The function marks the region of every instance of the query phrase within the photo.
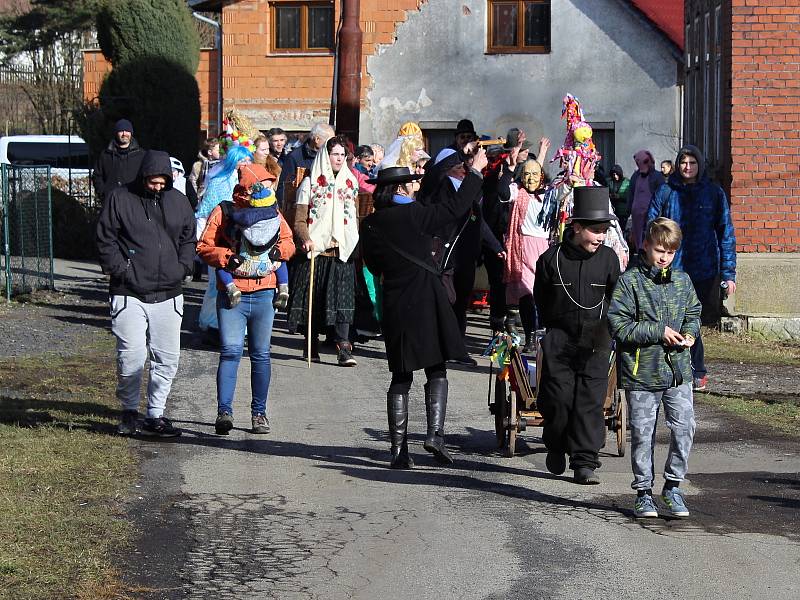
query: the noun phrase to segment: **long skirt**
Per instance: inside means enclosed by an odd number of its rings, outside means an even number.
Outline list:
[[[506,303],[518,306],[520,298],[533,293],[536,269],[536,263],[538,259],[549,247],[549,239],[534,236],[524,235],[519,235],[518,240],[523,244],[522,251],[522,266],[521,279],[506,283]]]
[[[313,299],[313,322],[317,331],[324,326],[330,326],[338,324],[352,324],[355,310],[355,267],[352,261],[343,263],[337,257],[320,256],[315,257],[315,265]],[[290,301],[288,307],[288,323],[290,327],[303,327],[307,324],[310,276],[310,260],[303,260],[297,264],[293,272]]]

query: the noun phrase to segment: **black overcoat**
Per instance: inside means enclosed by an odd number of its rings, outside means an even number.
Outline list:
[[[426,206],[416,202],[384,208],[368,216],[362,223],[360,237],[363,258],[367,266],[376,277],[383,277],[383,329],[390,372],[409,372],[429,367],[466,354],[463,338],[440,277],[401,255],[388,244],[387,240],[407,253],[435,268],[432,259],[432,234],[448,224],[464,218],[482,184],[481,176],[469,172],[458,192],[436,204]]]

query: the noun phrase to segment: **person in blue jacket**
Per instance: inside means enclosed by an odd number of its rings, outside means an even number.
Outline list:
[[[698,148],[692,145],[685,145],[678,152],[675,163],[676,169],[654,195],[647,216],[647,224],[661,216],[677,221],[683,232],[683,244],[675,255],[674,267],[685,271],[689,276],[703,307],[701,320],[703,324],[717,323],[720,315],[720,290],[729,295],[734,293],[736,288],[736,241],[727,196],[720,186],[712,182],[704,171],[704,157]],[[702,340],[699,336],[691,349],[694,389],[699,392],[705,389],[708,381]]]

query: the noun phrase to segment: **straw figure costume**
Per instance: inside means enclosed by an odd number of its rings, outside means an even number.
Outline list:
[[[362,254],[369,269],[382,279],[383,327],[389,369],[392,373],[392,381],[387,396],[387,407],[391,440],[393,468],[410,468],[414,465],[409,455],[406,437],[409,393],[414,371],[424,369],[427,377],[425,392],[427,434],[424,446],[441,464],[451,464],[452,460],[445,446],[444,425],[448,393],[445,361],[465,355],[466,351],[460,329],[441,278],[441,271],[432,258],[433,234],[445,226],[462,220],[472,207],[473,198],[480,190],[483,178],[475,172],[468,172],[458,192],[435,204],[423,205],[415,201],[407,183],[420,178],[405,167],[390,167],[380,171],[376,179],[375,212],[364,219],[361,229]]]
[[[573,190],[585,186],[596,186],[595,171],[601,156],[597,151],[592,138],[592,127],[586,122],[580,101],[569,93],[563,99],[562,112],[562,120],[566,121],[567,132],[564,143],[556,153],[551,162],[559,161],[562,170],[549,187],[545,196],[545,212],[547,216],[547,228],[551,233],[551,241],[561,242],[573,209]],[[626,268],[629,257],[629,250],[624,238],[624,234],[617,221],[613,221],[604,243],[617,253],[621,270]],[[609,199],[609,211],[613,213],[613,209]]]
[[[570,228],[566,230],[563,241],[550,248],[537,260],[534,296],[540,318],[547,331],[542,343],[543,368],[536,402],[544,418],[543,440],[548,450],[546,464],[549,471],[560,475],[566,468],[565,454],[569,456],[576,483],[585,484],[600,483],[594,472],[599,466],[598,453],[604,442],[605,430],[603,407],[607,385],[611,341],[607,321],[607,312],[612,292],[620,273],[619,262],[614,252],[603,244],[611,221],[617,218],[608,210],[609,200],[607,187],[577,187],[574,194],[575,203]]]
[[[333,137],[318,151],[309,174],[298,188],[294,230],[297,239],[302,245],[308,259],[315,257],[312,311],[311,360],[319,362],[318,335],[327,327],[332,325],[338,350],[338,361],[341,366],[356,366],[348,333],[355,312],[355,269],[352,256],[359,240],[357,203],[358,181],[346,164],[346,141],[340,137]],[[288,309],[289,327],[306,327],[308,316],[311,264],[310,260],[301,260],[294,269],[292,291]]]

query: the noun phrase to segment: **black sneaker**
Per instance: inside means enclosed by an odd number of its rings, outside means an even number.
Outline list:
[[[218,415],[215,424],[215,431],[217,435],[228,435],[229,431],[233,428],[233,424],[232,415],[228,413],[224,412],[219,414]]]
[[[135,410],[124,410],[120,421],[117,427],[117,434],[125,436],[130,436],[135,435],[138,429],[138,423],[139,413]]]
[[[339,366],[348,367],[354,367],[358,365],[352,354],[352,345],[348,342],[343,342],[338,345],[338,357],[337,357]]]
[[[181,431],[173,426],[171,422],[164,416],[156,418],[146,418],[141,429],[141,434],[155,437],[168,438],[177,437],[181,435]]]
[[[254,434],[266,434],[270,432],[270,425],[269,421],[264,414],[253,415],[251,422],[252,426],[251,431]]]

